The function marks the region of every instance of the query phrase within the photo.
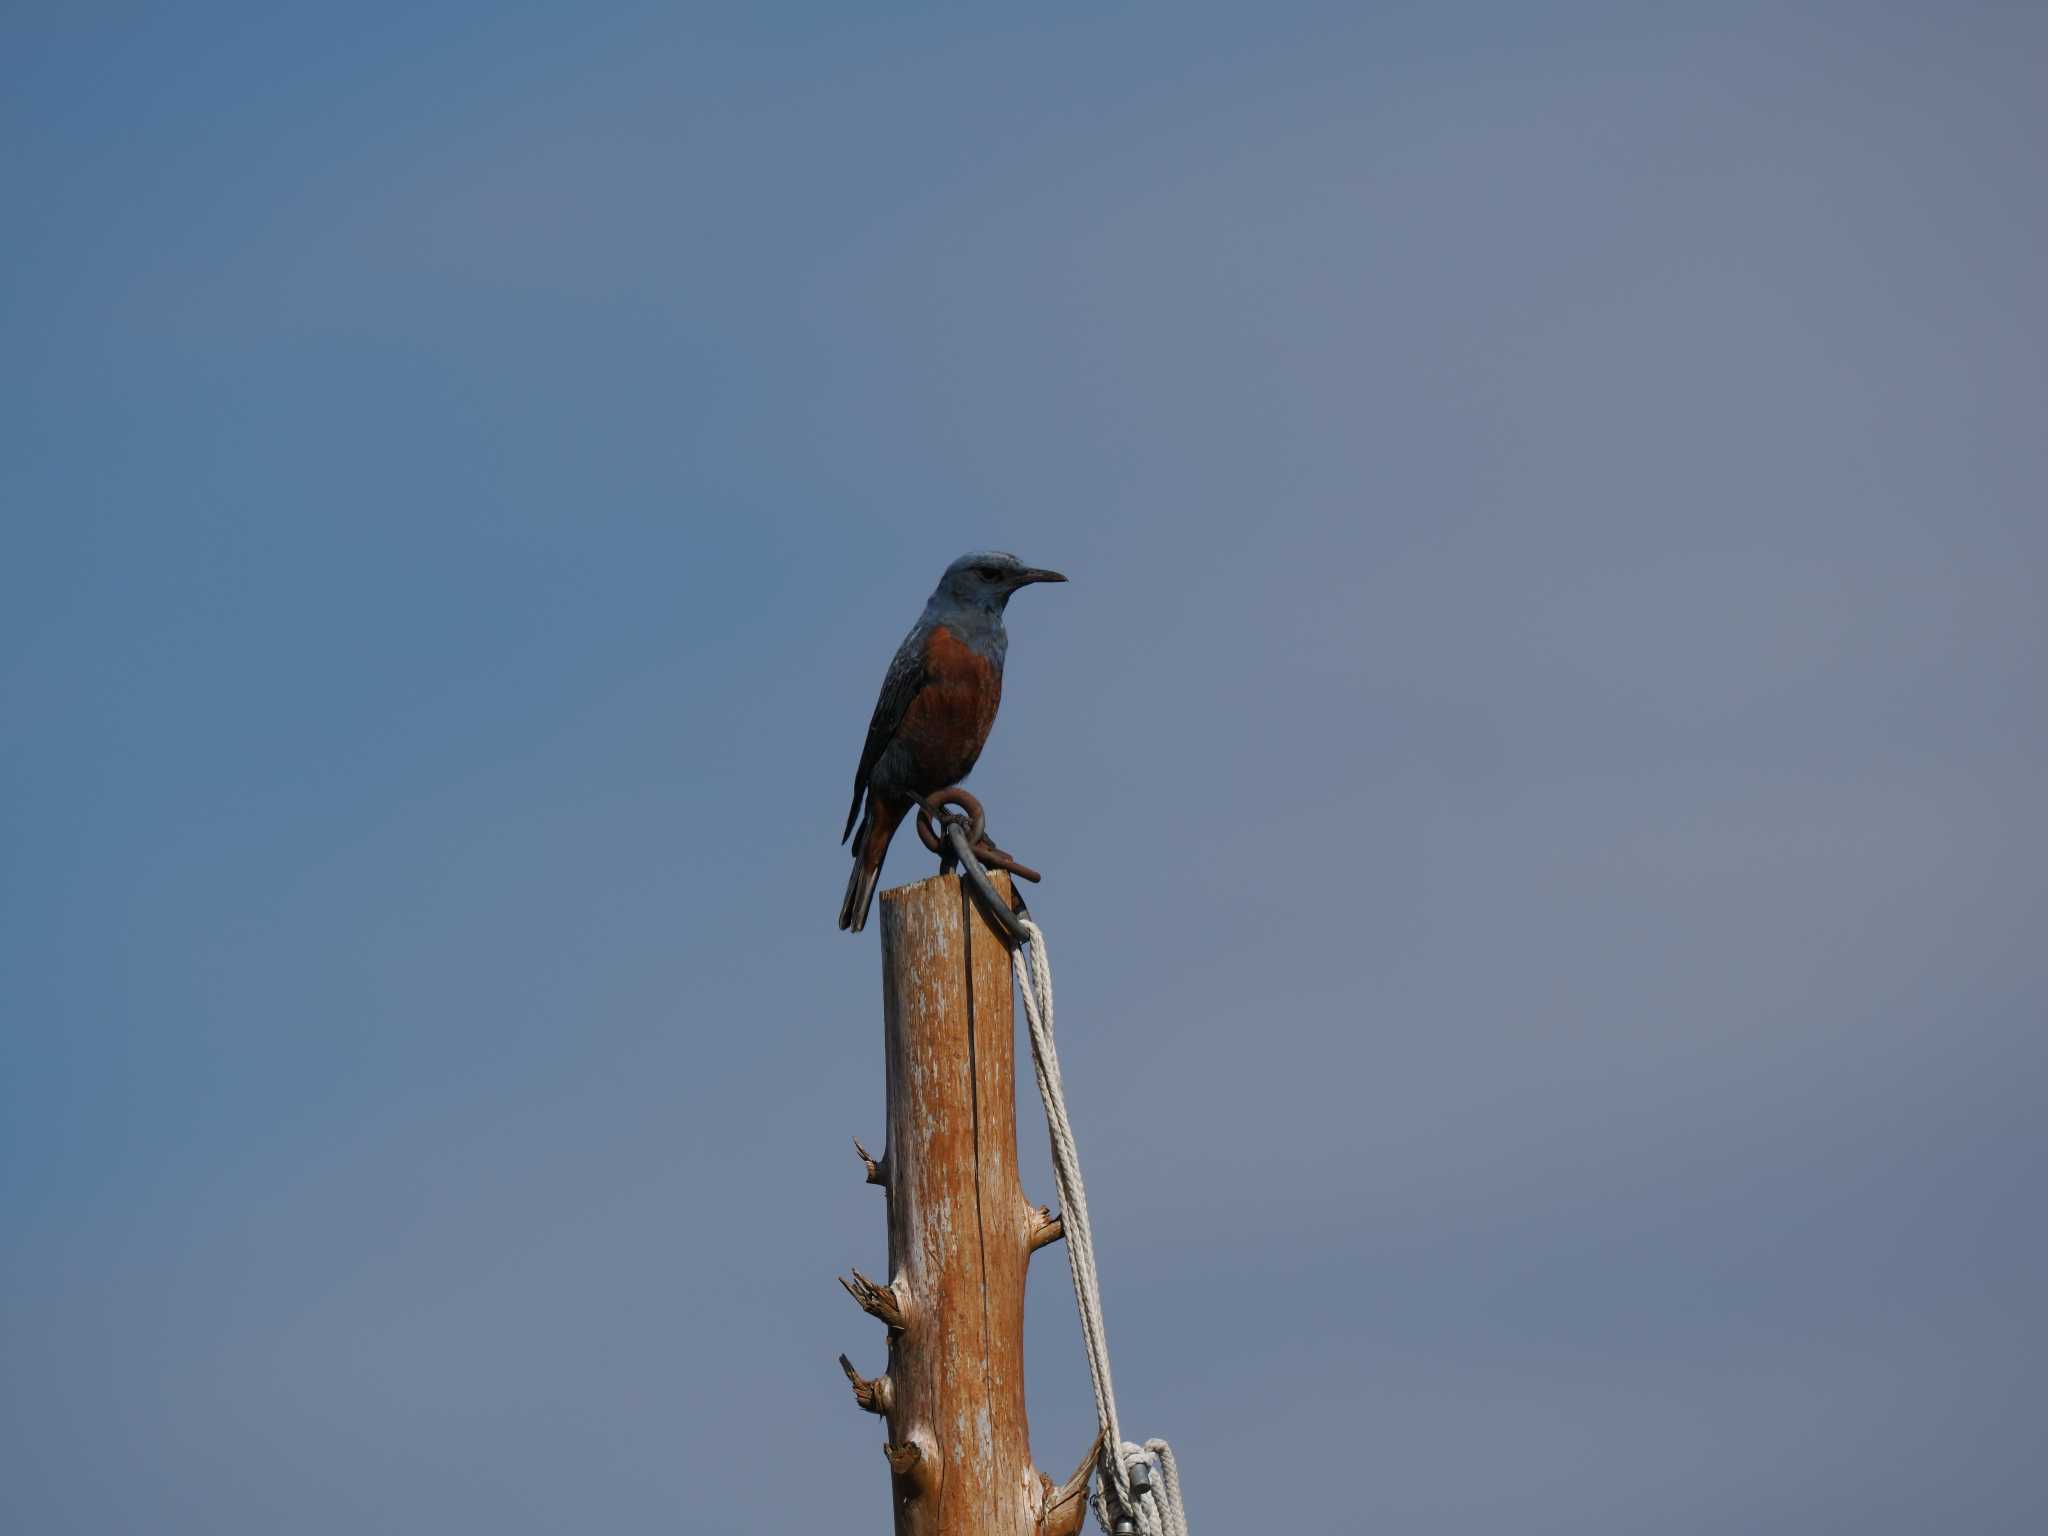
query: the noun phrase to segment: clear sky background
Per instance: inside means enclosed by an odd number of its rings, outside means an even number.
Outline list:
[[[2044,747],[2048,10],[2029,4],[1605,5],[9,6],[0,35],[0,335],[0,999],[0,1526],[23,1535],[882,1531],[887,1469],[833,1359],[880,1368],[884,1341],[833,1279],[883,1262],[882,1210],[847,1142],[882,1131],[877,938],[835,932],[849,779],[884,663],[949,558],[991,544],[1074,577],[1016,600],[1005,712],[975,780],[1002,842],[1040,867],[1126,1427],[1178,1444],[1200,1533],[2038,1533],[2048,1521]],[[1034,1276],[1028,1366],[1039,1459],[1070,1468],[1091,1420],[1071,1296],[1056,1258]],[[1026,1179],[1050,1198],[1039,1118],[1026,1108]]]

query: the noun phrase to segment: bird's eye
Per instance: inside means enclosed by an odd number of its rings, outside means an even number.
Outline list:
[[[978,574],[989,581],[998,580],[1003,575],[1001,568],[991,565],[986,565],[977,568]]]

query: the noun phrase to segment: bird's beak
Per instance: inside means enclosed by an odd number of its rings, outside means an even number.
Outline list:
[[[1017,580],[1018,585],[1049,582],[1054,583],[1064,583],[1069,579],[1059,572],[1044,569],[1028,568],[1018,573]]]

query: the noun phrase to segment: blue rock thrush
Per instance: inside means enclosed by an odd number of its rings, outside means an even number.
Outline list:
[[[859,932],[864,926],[889,845],[901,822],[918,801],[965,778],[979,757],[998,710],[1007,643],[1002,614],[1011,596],[1025,584],[1066,581],[1058,572],[1026,567],[1007,553],[977,552],[960,557],[947,568],[917,622],[899,648],[886,673],[855,777],[853,799],[842,843],[860,826],[853,843],[854,864],[839,916],[839,928]]]

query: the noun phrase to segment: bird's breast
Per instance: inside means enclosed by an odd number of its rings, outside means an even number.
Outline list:
[[[954,783],[971,769],[992,727],[1002,694],[1000,666],[942,624],[933,628],[925,644],[923,685],[906,712],[896,737],[909,760],[901,765],[919,782],[915,786],[921,793]]]

